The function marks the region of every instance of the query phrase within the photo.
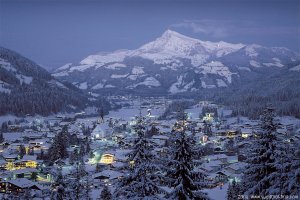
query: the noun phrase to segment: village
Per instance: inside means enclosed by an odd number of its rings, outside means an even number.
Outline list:
[[[46,199],[50,196],[55,178],[55,169],[60,169],[66,180],[76,167],[76,152],[81,152],[80,156],[89,177],[92,199],[98,199],[105,185],[113,192],[118,181],[127,173],[124,167],[129,163],[128,157],[136,135],[134,128],[139,117],[143,117],[147,135],[155,145],[153,152],[159,159],[167,156],[167,147],[173,132],[177,128],[176,124],[182,124],[187,134],[192,135],[196,141],[195,146],[201,147],[201,157],[199,157],[199,164],[194,169],[205,173],[207,185],[204,190],[213,199],[226,196],[226,189],[231,181],[239,182],[246,164],[247,153],[246,149],[251,143],[259,128],[259,121],[246,118],[242,116],[233,117],[230,110],[222,106],[206,101],[197,102],[185,110],[186,118],[180,120],[175,117],[169,116],[164,119],[160,117],[172,101],[164,98],[146,98],[141,101],[135,98],[119,97],[110,97],[118,100],[122,108],[111,111],[108,115],[88,116],[83,112],[72,115],[62,114],[49,117],[27,117],[3,123],[2,128],[0,150],[0,191],[1,196],[18,195],[28,192],[34,195],[34,199]],[[293,117],[278,117],[280,128],[276,131],[284,144],[294,143],[300,140],[300,120]],[[58,133],[65,130],[68,132],[70,140],[67,149],[67,158],[59,159],[50,164],[48,153]],[[163,189],[168,192],[166,185]]]

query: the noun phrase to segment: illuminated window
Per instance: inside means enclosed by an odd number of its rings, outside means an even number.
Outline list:
[[[114,160],[114,155],[110,154],[103,154],[101,158],[100,163],[107,164],[112,164]]]

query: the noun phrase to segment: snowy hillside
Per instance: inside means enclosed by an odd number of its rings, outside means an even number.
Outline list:
[[[13,51],[0,47],[0,115],[9,114],[7,113],[20,115],[31,114],[37,114],[46,115],[61,111],[70,111],[83,108],[88,101],[87,97],[79,90],[75,87],[68,83],[58,80],[51,76],[51,74],[37,64]]]

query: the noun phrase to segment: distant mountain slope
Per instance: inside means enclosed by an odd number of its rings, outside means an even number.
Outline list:
[[[11,113],[19,115],[32,114],[37,114],[46,115],[62,111],[75,111],[79,109],[83,109],[89,101],[87,96],[71,84],[60,81],[51,76],[51,74],[30,60],[13,51],[0,47],[0,115]]]
[[[192,92],[199,93],[206,89],[221,88],[226,88],[238,83],[244,78],[251,80],[263,74],[271,74],[281,69],[288,70],[287,65],[296,65],[300,58],[299,54],[293,52],[285,48],[275,47],[269,48],[254,44],[253,45],[235,44],[223,42],[215,42],[203,41],[185,36],[174,31],[168,30],[158,38],[153,41],[146,44],[135,50],[121,50],[110,53],[100,53],[91,55],[84,59],[78,64],[68,64],[56,70],[53,75],[60,80],[66,80],[71,82],[79,88],[85,90],[97,92],[141,94],[160,95],[177,95],[181,93]]]

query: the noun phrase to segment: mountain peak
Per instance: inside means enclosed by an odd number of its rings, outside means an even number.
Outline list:
[[[197,39],[186,36],[175,31],[169,29],[167,30],[162,34],[160,38],[168,39],[172,38],[176,38],[179,39],[177,38],[184,40],[190,40],[197,41],[195,40],[200,41],[198,40]]]
[[[175,36],[183,36],[183,35],[175,31],[168,29],[162,34],[162,37],[166,37],[174,35]]]

